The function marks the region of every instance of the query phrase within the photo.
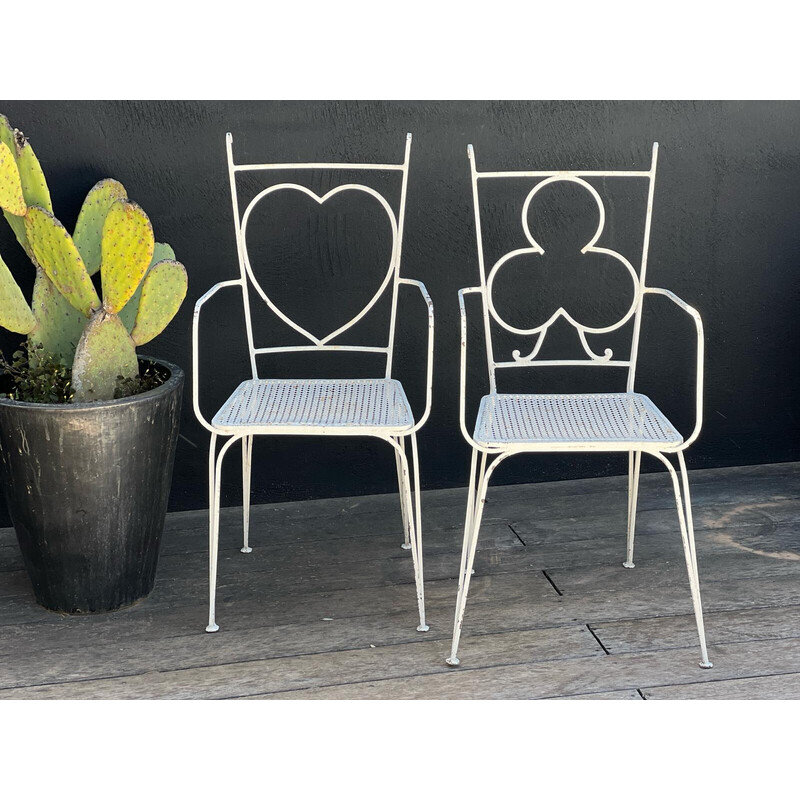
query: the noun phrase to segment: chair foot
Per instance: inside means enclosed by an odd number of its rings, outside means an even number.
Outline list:
[[[622,566],[628,569],[632,569],[635,567],[635,563],[631,561],[625,561]]]
[[[713,667],[713,663],[707,660],[708,661],[701,662],[699,663],[699,667],[703,669],[710,669]]]
[[[401,544],[401,548],[405,550],[409,550],[411,549],[411,545],[409,541],[409,543],[403,542],[405,543]]]
[[[215,632],[219,630],[219,626],[216,624],[212,623],[207,626],[205,630],[210,633]]]
[[[425,632],[429,631],[430,627],[426,624],[427,625],[421,625],[417,626],[416,630],[419,632]]]
[[[249,547],[243,547],[239,550],[244,554],[248,554],[252,552],[252,548],[248,546]]]
[[[448,666],[455,667],[459,666],[460,662],[460,660],[456,657],[449,657],[445,659],[445,661],[448,665]]]

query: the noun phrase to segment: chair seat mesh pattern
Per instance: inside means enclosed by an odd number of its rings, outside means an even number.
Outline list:
[[[243,382],[226,401],[213,419],[213,426],[230,432],[244,428],[281,428],[296,429],[309,428],[406,430],[414,426],[413,414],[400,381],[388,379],[258,379]],[[303,430],[291,430],[302,434]]]
[[[565,445],[623,443],[660,444],[667,446],[677,445],[683,441],[682,437],[648,397],[636,393],[609,393],[605,394],[490,394],[482,398],[473,439],[483,445],[537,444]]]

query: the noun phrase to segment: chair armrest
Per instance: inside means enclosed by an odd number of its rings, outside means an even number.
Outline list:
[[[399,278],[397,283],[415,286],[419,290],[427,306],[428,312],[428,350],[426,382],[426,405],[424,413],[412,428],[411,432],[414,433],[426,422],[431,410],[432,398],[433,363],[434,321],[434,312],[433,303],[425,285],[421,281],[405,278]]]
[[[193,406],[194,412],[198,420],[205,428],[214,433],[214,428],[201,413],[199,405],[199,353],[198,349],[199,337],[199,319],[202,306],[219,290],[226,287],[243,285],[241,279],[219,282],[212,287],[196,302],[193,314],[192,337],[192,363],[193,367],[192,384]]]
[[[459,418],[462,434],[468,443],[475,449],[485,453],[497,452],[497,450],[485,447],[477,443],[470,434],[466,424],[465,410],[466,396],[467,339],[467,317],[464,296],[471,293],[483,294],[483,287],[471,287],[458,290],[460,316],[461,338],[460,377],[459,408]]]
[[[703,415],[704,357],[704,337],[703,324],[699,312],[672,292],[666,289],[645,287],[642,293],[662,295],[671,301],[693,319],[695,323],[697,338],[696,391],[696,413],[694,429],[691,434],[679,447],[675,448],[676,452],[684,450],[697,439],[702,427]]]

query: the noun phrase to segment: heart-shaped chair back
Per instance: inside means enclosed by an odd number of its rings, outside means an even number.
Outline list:
[[[394,340],[398,286],[411,140],[411,134],[407,134],[404,160],[402,164],[313,163],[234,164],[232,148],[232,135],[227,133],[227,141],[229,174],[237,244],[244,298],[244,310],[253,374],[257,378],[256,355],[308,351],[352,351],[386,354],[386,377],[391,376],[391,356]],[[374,275],[361,275],[363,286],[356,287],[363,303],[355,314],[344,320],[339,319],[325,332],[309,330],[310,325],[301,323],[277,301],[272,290],[260,280],[251,260],[250,237],[259,206],[268,199],[272,202],[291,193],[298,194],[321,212],[326,204],[340,202],[343,198],[356,199],[372,206],[372,214],[387,220],[391,241],[387,260],[375,266]],[[236,175],[243,172],[257,172],[272,175],[290,170],[365,171],[402,173],[399,207],[396,213],[383,194],[365,183],[342,183],[319,195],[306,186],[290,182],[272,182],[255,195],[240,215]],[[308,342],[303,344],[257,346],[254,338],[250,296],[261,299],[279,320]],[[362,320],[386,293],[391,294],[388,337],[381,342],[365,344],[340,344],[336,340]],[[335,318],[335,309],[331,309],[331,316]]]

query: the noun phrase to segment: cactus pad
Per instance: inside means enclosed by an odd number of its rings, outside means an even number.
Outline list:
[[[62,224],[50,212],[38,207],[31,207],[25,218],[25,225],[28,242],[36,261],[59,291],[72,305],[87,317],[101,305],[100,301],[78,250],[74,242]]]
[[[28,334],[35,327],[36,321],[8,267],[0,256],[0,325],[14,332],[21,334]]]
[[[102,309],[94,315],[84,331],[76,350],[72,371],[72,379],[75,392],[73,402],[84,402],[113,399],[117,377],[130,378],[138,376],[139,372],[134,343],[116,314],[110,314]]]
[[[101,262],[101,241],[104,222],[112,205],[116,200],[127,198],[126,191],[122,184],[112,179],[105,179],[97,183],[89,192],[82,206],[74,231],[73,238],[84,261],[89,275],[93,275],[99,270]]]
[[[28,207],[37,206],[44,208],[52,213],[53,209],[49,190],[39,162],[30,144],[19,134],[17,138],[17,144],[16,161],[19,172],[25,202]]]
[[[29,336],[33,344],[41,344],[45,351],[53,355],[68,366],[72,364],[77,344],[87,323],[86,317],[72,305],[57,289],[42,270],[38,269],[34,285],[31,305],[36,321],[36,326]]]
[[[104,306],[109,312],[118,313],[134,294],[151,262],[155,245],[152,226],[145,212],[134,202],[127,200],[117,200],[110,208],[104,223],[101,244],[101,266]]]
[[[13,153],[4,142],[0,142],[0,208],[7,212],[16,216],[24,216],[27,210],[19,172]]]
[[[22,193],[26,207],[38,205],[52,212],[51,197],[41,167],[29,143],[21,132],[12,128],[4,116],[0,114],[0,142],[7,146],[13,157],[18,171]],[[32,256],[27,240],[23,215],[17,215],[5,209],[3,213],[18,241],[28,254]]]
[[[135,324],[144,281],[144,279],[137,288],[134,294],[119,313],[120,318],[128,331],[131,332]],[[156,242],[151,262],[148,268],[148,272],[159,262],[165,260],[175,260],[175,252],[169,244]],[[144,276],[146,280],[147,272]]]
[[[186,294],[188,283],[186,271],[182,264],[173,260],[166,260],[158,263],[150,270],[144,280],[136,321],[131,337],[137,346],[145,344],[160,334],[176,314]]]

